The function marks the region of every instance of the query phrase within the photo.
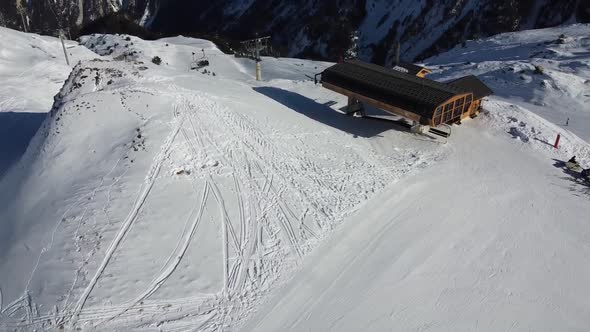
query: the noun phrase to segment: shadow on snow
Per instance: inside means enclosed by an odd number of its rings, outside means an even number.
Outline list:
[[[376,136],[388,130],[408,131],[407,129],[391,121],[379,121],[369,118],[360,118],[344,114],[334,110],[329,106],[333,106],[334,102],[329,102],[322,104],[299,94],[279,88],[273,87],[255,87],[254,90],[309,118],[334,128],[351,134],[355,137],[362,137],[367,138]]]
[[[0,177],[15,163],[19,160],[26,150],[31,140],[41,125],[47,114],[45,113],[32,113],[0,112]]]
[[[564,174],[569,175],[565,177],[561,177],[561,179],[570,182],[569,190],[578,196],[583,195],[590,197],[590,180],[582,178],[581,174],[566,167],[566,162],[561,160],[556,159],[552,159],[554,162],[553,166],[562,170]]]

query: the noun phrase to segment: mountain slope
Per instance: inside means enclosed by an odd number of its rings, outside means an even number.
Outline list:
[[[379,63],[393,63],[395,42],[399,40],[402,44],[402,57],[408,61],[429,56],[451,47],[465,40],[483,37],[506,31],[552,26],[574,21],[587,22],[590,11],[589,5],[578,1],[493,1],[481,0],[459,1],[354,0],[338,1],[284,1],[280,2],[256,1],[230,1],[222,3],[211,3],[180,0],[163,4],[154,19],[152,28],[159,31],[179,32],[195,30],[205,30],[222,31],[237,39],[251,38],[254,32],[273,36],[274,41],[287,49],[290,56],[303,56],[320,57],[336,60],[350,47],[351,34],[358,29],[360,37],[359,44],[361,57]],[[192,18],[198,14],[198,21]]]
[[[374,331],[405,330],[437,331],[560,330],[583,331],[590,323],[590,309],[583,294],[588,292],[590,235],[586,214],[590,207],[590,185],[577,180],[563,165],[574,154],[586,168],[590,167],[588,85],[590,80],[589,25],[574,25],[569,27],[504,34],[457,48],[425,61],[438,71],[432,76],[442,80],[469,74],[478,74],[496,93],[484,104],[485,114],[454,129],[449,157],[415,177],[407,178],[388,188],[369,202],[310,257],[293,279],[275,293],[242,330],[249,331],[356,331],[364,329]],[[563,136],[557,151],[552,146],[558,132]],[[543,74],[533,74],[535,65],[543,65]],[[570,126],[564,126],[568,116]]]
[[[263,61],[265,82],[255,82],[250,74],[255,62],[224,55],[211,42],[178,37],[149,42],[135,38],[95,35],[82,40],[99,53],[114,52],[97,60],[83,61],[75,67],[22,159],[0,179],[0,246],[0,287],[2,295],[0,329],[85,329],[112,330],[147,329],[182,330],[190,326],[208,330],[235,326],[279,280],[293,271],[313,248],[358,207],[391,182],[415,172],[438,160],[444,147],[414,140],[404,132],[390,131],[390,126],[347,117],[326,106],[341,107],[346,99],[315,86],[306,76],[327,67],[327,63],[268,58]],[[211,64],[206,70],[188,71],[193,51],[201,55],[202,49]],[[163,58],[160,67],[150,62],[155,54]],[[125,62],[119,55],[132,52]]]
[[[326,68],[330,63],[281,58],[263,58],[263,82],[253,81],[254,61],[227,56],[208,41],[180,37],[151,41],[125,36],[95,35],[82,38],[82,43],[103,56],[78,63],[57,95],[53,107],[21,159],[0,180],[0,330],[139,330],[146,331],[225,330],[350,330],[369,325],[374,330],[396,329],[452,330],[551,329],[561,325],[574,330],[587,325],[588,309],[582,295],[586,289],[589,228],[584,219],[588,206],[589,187],[565,172],[559,162],[576,154],[585,167],[590,166],[583,113],[587,108],[568,110],[581,125],[570,130],[544,118],[552,108],[577,105],[579,96],[564,88],[544,90],[540,82],[507,75],[493,87],[498,93],[485,102],[486,111],[478,118],[454,127],[448,144],[438,144],[384,122],[346,116],[336,111],[346,103],[346,98],[315,85],[308,77]],[[534,51],[561,51],[546,68],[548,84],[560,84],[560,72],[587,81],[587,25],[502,35],[467,45],[430,60],[440,80],[474,72],[492,86],[506,66],[521,66],[530,77],[535,60],[521,57]],[[208,59],[210,67],[189,70],[193,57]],[[548,146],[559,131],[563,135],[559,151]],[[21,46],[22,58],[36,50]],[[568,36],[563,44],[553,43],[560,34]],[[536,94],[546,104],[533,108]],[[154,56],[162,58],[161,66],[151,63]],[[463,55],[461,63],[450,62]],[[0,33],[21,34],[3,29]]]
[[[268,303],[260,307],[252,322],[240,330],[249,331],[398,331],[414,330],[431,331],[487,331],[510,330],[521,331],[584,330],[590,323],[590,309],[582,294],[588,291],[590,234],[584,215],[590,205],[588,188],[565,180],[563,171],[552,166],[552,158],[564,159],[551,154],[539,154],[524,146],[510,141],[503,131],[489,132],[489,120],[480,119],[455,130],[452,156],[421,175],[403,180],[373,199],[314,253],[290,283],[276,292]],[[460,141],[475,142],[476,147]]]
[[[431,78],[443,80],[454,78],[469,74],[477,75],[494,90],[497,98],[527,109],[558,125],[564,125],[569,118],[569,125],[561,130],[572,132],[590,142],[590,134],[587,129],[590,122],[590,60],[588,59],[590,42],[588,25],[572,25],[558,29],[542,29],[503,34],[484,40],[467,42],[465,47],[459,46],[445,53],[427,60],[427,64],[436,71]],[[551,140],[552,136],[544,139]]]
[[[448,49],[467,40],[480,38],[503,32],[535,28],[541,28],[576,22],[590,22],[590,6],[586,1],[568,0],[557,1],[541,0],[537,1],[525,0],[451,0],[445,1],[415,0],[332,0],[326,1],[304,0],[277,1],[255,0],[233,0],[218,2],[186,0],[167,1],[163,0],[83,0],[67,2],[47,0],[31,2],[27,7],[19,0],[13,0],[0,3],[0,25],[32,31],[53,34],[60,27],[79,27],[107,14],[120,11],[128,14],[139,23],[155,31],[175,34],[193,32],[221,33],[235,39],[250,39],[257,33],[272,36],[274,43],[290,56],[319,58],[335,60],[344,55],[350,46],[353,31],[359,32],[359,53],[363,59],[382,64],[393,62],[396,42],[401,42],[402,59],[409,61],[422,59]],[[21,18],[19,8],[23,9]]]
[[[69,31],[85,25],[109,14],[121,11],[125,11],[142,23],[148,23],[152,12],[156,12],[159,1],[137,0],[92,0],[58,1],[48,0],[36,1],[10,0],[0,3],[0,26],[15,28],[26,31],[52,35],[56,35],[56,31],[60,28]]]
[[[0,33],[2,37],[2,48],[0,52],[0,76],[2,80],[0,87],[0,150],[2,154],[0,161],[0,176],[15,162],[19,159],[24,152],[30,140],[41,124],[55,95],[67,77],[71,68],[66,65],[62,46],[58,39],[31,34],[26,34],[0,27]],[[72,62],[91,59],[97,56],[84,47],[72,42],[66,42],[66,48]]]

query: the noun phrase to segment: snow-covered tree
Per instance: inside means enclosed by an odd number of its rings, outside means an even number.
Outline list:
[[[349,46],[346,51],[345,54],[345,59],[353,59],[358,57],[358,48],[359,32],[357,31],[353,31],[350,35],[350,39]]]

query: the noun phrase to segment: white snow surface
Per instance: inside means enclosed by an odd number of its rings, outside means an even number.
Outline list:
[[[272,296],[243,330],[249,331],[519,331],[585,331],[590,325],[590,306],[586,298],[590,273],[590,228],[587,215],[590,210],[590,186],[579,182],[563,168],[562,162],[575,154],[586,168],[590,166],[590,147],[581,137],[590,138],[589,104],[590,78],[589,25],[574,25],[569,27],[505,34],[467,45],[426,61],[428,66],[438,70],[430,77],[445,80],[471,74],[479,75],[497,94],[486,100],[484,116],[454,128],[447,157],[436,165],[386,188],[366,204],[312,254],[295,277]],[[551,148],[557,134],[562,134],[560,150]],[[543,65],[545,74],[533,74],[534,65]],[[563,33],[566,37],[563,44],[554,43]],[[569,116],[569,126],[563,126]]]
[[[569,117],[569,125],[562,131],[570,131],[590,142],[590,131],[588,127],[590,120],[590,25],[577,24],[562,28],[531,30],[515,33],[506,33],[484,40],[467,42],[466,47],[459,46],[436,57],[426,60],[426,65],[437,70],[431,79],[448,79],[470,74],[476,75],[495,91],[496,98],[527,109],[560,126],[564,125]],[[544,74],[535,74],[535,66],[541,67]]]
[[[73,69],[52,67],[67,80],[61,88],[47,83],[43,93],[58,94],[52,108],[50,99],[38,98],[37,112],[49,111],[22,156],[0,174],[0,330],[33,331],[285,331],[411,331],[585,330],[590,324],[590,306],[586,300],[590,275],[590,188],[559,165],[574,153],[585,167],[590,167],[589,148],[588,88],[590,55],[587,24],[568,27],[508,34],[476,42],[426,61],[437,70],[433,77],[444,80],[472,73],[483,79],[497,94],[486,99],[484,115],[455,127],[446,145],[401,130],[392,123],[346,116],[336,111],[346,103],[345,97],[314,85],[310,77],[331,64],[304,60],[264,58],[262,82],[253,81],[253,62],[224,54],[208,41],[179,37],[150,42],[127,36],[87,36],[81,42],[103,56],[89,56]],[[1,85],[17,100],[25,100],[38,90],[20,87],[45,77],[42,71],[32,71],[27,77]],[[34,57],[38,49],[23,46],[36,36],[0,29],[0,41],[5,35],[15,40],[11,59]],[[204,54],[211,66],[189,71],[191,59]],[[2,77],[16,78],[20,72],[2,64]],[[557,150],[550,147],[557,133],[561,133],[561,146]],[[527,57],[535,51],[547,52],[548,59]],[[543,75],[531,74],[534,63],[543,65]],[[551,44],[562,32],[567,37],[564,44]],[[159,67],[150,61],[156,55],[163,60]],[[9,94],[0,94],[0,106],[7,99]],[[570,116],[569,126],[563,126],[564,116]]]
[[[66,64],[62,46],[58,38],[24,33],[2,27],[0,27],[0,35],[2,36],[0,52],[0,77],[2,81],[0,88],[0,112],[47,112],[56,93],[63,84],[71,69]],[[65,41],[67,50],[73,64],[81,60],[88,60],[98,56],[94,53],[72,41]]]
[[[39,127],[51,105],[55,94],[60,88],[71,70],[66,64],[62,46],[58,38],[23,33],[0,27],[0,150],[2,154],[0,160],[0,176],[21,157],[28,143]],[[66,48],[72,64],[82,60],[87,60],[97,57],[94,53],[72,41],[66,41]]]

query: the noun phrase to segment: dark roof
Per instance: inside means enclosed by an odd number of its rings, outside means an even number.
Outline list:
[[[412,75],[416,75],[422,70],[427,69],[427,68],[417,65],[411,63],[401,62],[399,64],[393,67],[393,69],[402,72]]]
[[[446,84],[459,88],[466,92],[472,92],[475,100],[491,95],[494,92],[486,85],[475,76],[473,75],[469,75],[463,77],[446,82]]]
[[[391,69],[357,60],[351,60],[327,68],[322,75],[322,81],[368,97],[412,112],[427,118],[431,118],[436,107],[445,101],[457,95],[465,93],[462,89],[431,80],[404,73]]]

